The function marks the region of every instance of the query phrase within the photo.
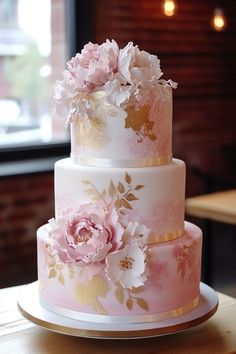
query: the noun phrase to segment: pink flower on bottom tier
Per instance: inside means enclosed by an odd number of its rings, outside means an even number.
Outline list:
[[[122,249],[114,252],[107,255],[106,260],[106,271],[108,278],[115,282],[119,282],[122,287],[130,289],[133,287],[139,287],[143,285],[146,280],[145,269],[146,271],[146,259],[144,251],[136,245],[127,245]]]
[[[115,208],[111,205],[107,208],[101,203],[95,205],[91,203],[80,206],[76,213],[68,215],[61,219],[57,220],[49,220],[52,227],[50,235],[53,250],[57,253],[60,260],[64,263],[82,263],[89,264],[103,261],[109,252],[119,249],[122,244],[121,240],[124,230],[120,224],[118,215]]]

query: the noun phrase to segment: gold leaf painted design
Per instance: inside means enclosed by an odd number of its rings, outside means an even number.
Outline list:
[[[117,299],[120,303],[121,304],[123,304],[125,296],[124,291],[124,290],[119,284],[118,282],[117,287],[115,291],[115,295]]]
[[[63,286],[65,283],[65,279],[63,273],[64,268],[64,264],[62,263],[58,263],[58,261],[56,259],[56,255],[51,252],[51,249],[49,244],[46,244],[46,251],[48,256],[50,260],[48,265],[49,269],[49,273],[48,277],[49,279],[53,279],[56,278]],[[70,265],[68,265],[69,278],[71,279],[75,279],[74,278],[75,273],[73,267]]]
[[[125,176],[125,180],[129,185],[131,182],[131,177],[126,171]]]
[[[121,202],[122,200],[122,206],[128,209],[132,209],[132,207],[130,203],[124,198],[125,199],[122,198]]]
[[[49,280],[51,278],[55,278],[57,276],[57,272],[55,267],[53,267],[50,265],[51,268],[49,274]]]
[[[89,186],[89,188],[85,189],[84,192],[89,196],[90,196],[93,201],[96,201],[103,200],[106,205],[106,202],[104,198],[107,192],[104,190],[101,192],[99,192],[95,185],[90,182],[87,180],[82,180],[82,183]]]
[[[139,190],[143,188],[145,186],[143,185],[137,185],[135,188],[135,190]]]
[[[92,117],[94,118],[90,118],[86,119],[88,120],[86,126],[82,120],[78,119],[76,125],[77,123],[77,136],[78,144],[88,148],[99,149],[108,144],[111,140],[109,136],[106,132],[106,122],[104,118],[100,117]]]
[[[65,281],[64,276],[62,271],[64,267],[64,265],[56,262],[55,255],[52,254],[50,250],[50,245],[48,244],[46,244],[46,251],[49,258],[50,259],[48,267],[49,267],[49,273],[48,278],[50,279],[57,278],[57,279],[63,286],[65,283]]]
[[[126,305],[129,310],[132,310],[133,306],[133,300],[130,298],[128,298],[126,302]]]
[[[127,114],[127,116],[125,120],[125,128],[130,128],[135,132],[138,137],[137,143],[138,141],[138,143],[142,142],[145,137],[147,137],[151,140],[153,141],[157,139],[157,138],[153,130],[155,122],[149,119],[150,107],[149,105],[144,105],[140,110],[136,111],[134,106],[126,108]]]
[[[82,183],[85,184],[89,184],[91,183],[87,180],[82,180]]]
[[[143,288],[142,286],[138,287],[132,287],[130,291],[131,291],[131,293],[137,294],[141,292],[142,292]]]
[[[98,297],[100,297],[105,298],[109,289],[107,282],[102,278],[95,275],[92,279],[85,283],[79,283],[76,285],[75,292],[75,296],[77,300],[80,304],[87,305],[91,305],[96,312],[97,313],[101,315],[105,315],[108,313],[107,312],[98,299]]]
[[[138,200],[138,197],[137,199],[133,193],[129,193],[130,194],[127,194],[126,198],[129,202],[130,201]]]
[[[118,189],[119,193],[124,193],[125,191],[125,189],[122,183],[120,182],[118,182],[117,191]]]
[[[76,278],[75,277],[75,272],[74,268],[70,265],[68,265],[69,278],[72,279]]]
[[[64,277],[62,272],[59,272],[58,279],[61,284],[64,285],[65,283]]]
[[[146,302],[147,301],[141,298],[138,298],[137,301],[137,303],[139,306],[140,307],[144,310],[148,311],[149,310],[148,303]]]
[[[118,199],[117,199],[114,204],[116,209],[120,209],[122,206],[122,200]]]
[[[115,206],[118,210],[122,207],[123,207],[127,209],[131,209],[133,208],[131,204],[131,202],[138,200],[139,199],[135,196],[134,192],[143,188],[145,186],[139,185],[138,185],[134,187],[132,185],[132,178],[126,171],[125,176],[125,181],[126,185],[125,186],[122,182],[118,182],[115,195],[116,197],[115,202]]]
[[[106,94],[100,91],[87,94],[89,93],[84,93],[77,95],[77,101],[86,101],[89,106],[90,104],[90,116],[85,119],[81,119],[78,112],[75,113],[76,121],[76,126],[77,132],[76,139],[78,144],[84,147],[88,147],[90,148],[97,149],[101,148],[105,146],[111,141],[111,137],[108,135],[106,127],[107,125],[107,119],[118,117],[118,110],[113,106],[106,101]],[[76,97],[75,102],[76,104]]]
[[[137,296],[137,294],[141,293],[143,291],[143,287],[133,287],[130,289],[126,289],[122,288],[120,284],[116,282],[116,286],[115,295],[120,304],[122,304],[125,302],[125,304],[127,308],[131,311],[133,307],[134,303],[135,303],[141,308],[146,311],[150,310],[148,304],[146,300],[142,298]],[[126,296],[124,295],[126,291]],[[125,301],[125,296],[126,297],[126,299],[126,301]]]
[[[193,263],[194,259],[196,256],[197,243],[194,241],[193,243],[189,245],[185,244],[182,246],[177,245],[174,250],[174,255],[176,259],[177,263],[177,271],[180,275],[183,282],[184,280],[186,275],[187,269],[187,267],[192,268],[193,268]]]
[[[131,209],[133,208],[131,203],[139,199],[133,192],[140,190],[145,186],[139,184],[134,187],[132,185],[132,177],[126,172],[124,177],[124,181],[119,181],[116,185],[111,179],[107,190],[105,189],[101,192],[99,192],[95,185],[87,180],[83,180],[82,183],[89,187],[83,191],[94,201],[104,200],[103,201],[106,206],[106,194],[114,201],[115,209],[121,209],[122,207],[126,209]]]
[[[128,293],[129,299],[133,302],[135,301],[139,307],[148,312],[149,308],[148,304],[146,300],[140,297],[135,296],[132,294],[137,294],[143,291],[143,287],[139,287],[137,288],[133,287],[132,289],[128,289]],[[129,309],[128,305],[127,306]]]
[[[116,187],[114,186],[113,181],[110,181],[109,189],[108,190],[109,196],[113,199],[115,197],[116,193]]]

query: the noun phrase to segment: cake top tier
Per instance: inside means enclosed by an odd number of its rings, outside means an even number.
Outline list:
[[[57,114],[65,118],[66,124],[71,124],[71,156],[75,163],[86,165],[121,167],[149,166],[170,163],[172,152],[172,89],[178,85],[172,81],[160,79],[162,75],[160,67],[160,62],[157,56],[141,50],[130,42],[121,50],[114,40],[108,40],[101,45],[90,43],[86,44],[81,52],[67,62],[67,69],[63,73],[63,80],[56,83],[54,99]]]

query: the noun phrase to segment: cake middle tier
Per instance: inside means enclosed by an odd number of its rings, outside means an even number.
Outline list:
[[[76,213],[84,204],[101,202],[106,205],[113,203],[115,207],[124,217],[147,227],[151,230],[152,234],[150,241],[152,243],[161,242],[177,238],[182,235],[184,227],[185,176],[185,165],[183,161],[175,159],[169,164],[155,167],[129,168],[112,168],[90,167],[78,165],[72,162],[70,158],[57,161],[55,165],[55,214],[57,219],[69,212]]]

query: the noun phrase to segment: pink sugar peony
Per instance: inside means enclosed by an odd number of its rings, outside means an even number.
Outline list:
[[[124,231],[123,227],[119,224],[119,218],[115,208],[111,205],[108,209],[104,209],[102,203],[96,205],[89,203],[80,206],[76,213],[69,215],[62,219],[50,221],[52,229],[50,233],[50,237],[52,242],[52,248],[57,254],[60,260],[65,263],[75,263],[92,264],[104,261],[107,254],[120,248],[122,244],[121,239]]]
[[[117,71],[118,58],[119,52],[119,48],[117,44],[114,40],[107,40],[102,45],[94,44],[90,42],[84,46],[83,50],[74,57],[67,63],[68,69],[64,71],[64,81],[67,86],[72,87],[76,91],[91,91],[96,87],[102,85],[113,78],[113,76]]]

